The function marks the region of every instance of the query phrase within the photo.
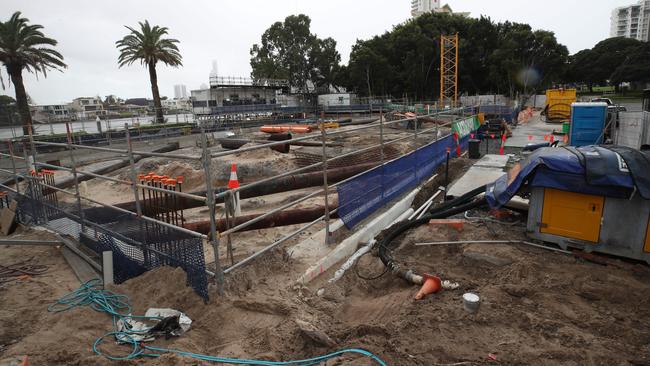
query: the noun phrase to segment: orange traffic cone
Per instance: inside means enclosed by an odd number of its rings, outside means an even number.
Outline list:
[[[428,295],[433,293],[437,293],[441,288],[441,278],[427,274],[423,274],[424,282],[421,288],[414,298],[417,300],[421,300]]]
[[[231,170],[230,179],[228,184],[228,188],[230,189],[239,188],[239,184],[237,176],[236,166],[237,165],[233,163],[231,166]]]
[[[28,356],[26,355],[23,360],[21,364],[21,366],[28,366],[29,362],[28,360]]]

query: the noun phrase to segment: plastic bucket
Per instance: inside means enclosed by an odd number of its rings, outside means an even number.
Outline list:
[[[475,313],[479,310],[480,304],[480,300],[479,296],[473,293],[466,293],[462,295],[463,301],[464,309],[470,313]]]

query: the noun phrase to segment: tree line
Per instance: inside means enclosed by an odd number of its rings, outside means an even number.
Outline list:
[[[341,86],[362,96],[376,96],[381,95],[418,100],[435,100],[439,98],[440,82],[440,36],[459,33],[459,91],[466,94],[496,93],[514,96],[519,93],[527,94],[565,83],[616,84],[626,81],[650,82],[650,47],[648,43],[629,39],[613,38],[601,42],[592,49],[582,51],[570,56],[567,47],[558,42],[553,32],[533,29],[527,24],[508,22],[496,23],[488,17],[472,18],[442,13],[429,13],[397,25],[391,30],[367,40],[358,40],[352,48],[349,64],[340,65],[341,58],[335,48],[337,42],[330,38],[320,39],[310,31],[310,18],[305,15],[293,15],[273,24],[262,36],[261,43],[251,47],[251,76],[256,79],[269,78],[287,78],[291,85],[302,90],[308,81],[317,86]]]

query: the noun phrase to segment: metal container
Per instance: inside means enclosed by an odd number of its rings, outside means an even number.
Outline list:
[[[466,293],[462,295],[463,301],[464,309],[470,313],[475,313],[479,310],[480,304],[480,297],[477,295],[473,293]]]
[[[480,148],[479,150],[481,140],[475,139],[470,139],[469,142],[469,149],[468,147],[469,153],[469,158],[472,159],[478,159],[481,157]]]

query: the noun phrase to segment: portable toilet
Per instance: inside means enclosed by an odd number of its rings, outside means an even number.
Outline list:
[[[602,144],[605,133],[605,125],[607,114],[607,104],[603,102],[589,103],[591,102],[579,102],[571,104],[571,119],[569,135],[569,145],[578,147],[581,146]]]

